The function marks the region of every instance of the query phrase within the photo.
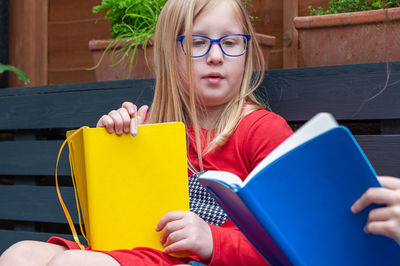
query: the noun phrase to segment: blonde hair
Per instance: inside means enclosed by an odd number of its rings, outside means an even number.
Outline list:
[[[154,49],[154,58],[156,77],[155,93],[148,122],[153,123],[177,121],[193,126],[195,134],[195,140],[201,172],[203,171],[202,160],[203,155],[225,144],[235,130],[242,117],[256,110],[266,108],[256,98],[254,94],[255,89],[259,86],[263,78],[265,68],[262,52],[256,40],[255,33],[241,0],[223,0],[231,3],[239,18],[245,33],[251,36],[246,56],[243,78],[238,94],[226,104],[221,113],[211,126],[214,131],[214,137],[211,141],[211,130],[209,130],[205,151],[201,151],[201,136],[198,118],[200,113],[204,114],[205,110],[197,99],[192,79],[191,52],[187,52],[188,88],[184,89],[183,82],[179,76],[177,48],[179,48],[176,37],[183,34],[191,38],[193,23],[196,18],[222,0],[168,0],[159,17],[156,29]],[[251,103],[246,105],[246,101]]]

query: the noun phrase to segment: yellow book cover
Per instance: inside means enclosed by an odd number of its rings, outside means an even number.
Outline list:
[[[160,242],[161,232],[154,231],[158,222],[167,212],[180,210],[189,211],[189,203],[185,129],[183,124],[179,122],[167,123],[143,125],[139,126],[137,136],[126,134],[119,136],[107,133],[104,128],[84,128],[68,141],[71,162],[76,181],[76,185],[87,237],[91,248],[101,250],[127,249],[142,246],[163,250]],[[71,135],[74,131],[68,131],[67,137]]]

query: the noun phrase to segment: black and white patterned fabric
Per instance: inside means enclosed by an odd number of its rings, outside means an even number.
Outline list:
[[[224,223],[228,218],[227,214],[224,211],[218,204],[205,188],[199,183],[198,178],[199,174],[195,174],[189,177],[189,196],[190,210],[198,215],[205,221],[210,224],[218,226]]]

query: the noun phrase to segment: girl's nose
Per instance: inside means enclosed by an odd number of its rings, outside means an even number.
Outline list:
[[[207,63],[210,64],[221,64],[223,61],[223,53],[221,49],[217,43],[214,43],[211,47],[209,52],[207,55]]]

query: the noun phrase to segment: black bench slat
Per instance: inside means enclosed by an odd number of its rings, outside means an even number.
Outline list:
[[[36,87],[23,90],[12,95],[12,91],[8,90],[4,92],[0,90],[0,112],[2,115],[0,126],[0,130],[59,128],[78,128],[85,125],[90,126],[94,126],[101,115],[110,110],[119,108],[123,102],[129,100],[134,102],[139,105],[146,104],[151,104],[153,94],[154,80],[139,80],[135,82],[131,81],[123,81],[107,82],[108,86],[98,86],[98,83],[78,84],[80,85],[72,84],[54,87],[54,90],[47,87]],[[78,90],[74,87],[83,87],[88,85],[88,89]],[[126,86],[130,83],[130,87]]]
[[[378,175],[388,175],[400,177],[400,135],[385,135],[369,136],[355,136],[357,140],[376,171]]]
[[[338,120],[383,119],[400,119],[400,109],[397,105],[400,101],[400,62],[390,62],[390,78],[385,93],[379,94],[386,84],[387,76],[387,64],[383,63],[299,69],[272,70],[268,71],[259,93],[269,100],[272,110],[282,115],[289,121],[304,121],[310,119],[316,112],[325,111],[332,112]],[[0,125],[0,130],[52,128],[75,128],[85,125],[94,126],[98,118],[109,110],[118,108],[123,101],[130,100],[140,105],[151,103],[153,94],[154,80],[144,80],[131,81],[116,81],[104,83],[71,84],[59,86],[18,89],[14,94],[12,88],[0,92],[0,112],[3,116]]]
[[[54,175],[56,160],[62,141],[6,141],[0,143],[0,174],[5,175],[45,175],[49,176]],[[385,169],[385,173],[382,174],[400,175],[400,167],[398,163],[400,160],[400,135],[366,135],[364,136],[356,136],[356,138],[364,149],[376,169]],[[68,156],[68,148],[65,147],[61,157],[58,169],[59,175],[70,176],[70,171]]]
[[[47,141],[6,141],[0,142],[0,175],[54,175],[57,155],[63,141],[49,140]],[[58,175],[70,175],[70,170],[68,156],[68,146],[66,145],[61,155],[58,170]]]
[[[40,222],[63,223],[67,223],[67,221],[58,199],[55,187],[37,186],[27,186],[3,185],[0,188],[0,220],[8,220],[27,221]],[[77,224],[79,221],[76,208],[74,192],[72,187],[61,187],[61,194],[66,205],[73,219],[73,222]]]
[[[400,119],[400,62],[389,62],[390,74],[388,84],[383,93],[379,94],[386,85],[388,71],[386,63],[322,67],[315,68],[273,70],[268,71],[260,93],[269,100],[272,110],[281,115],[288,121],[306,121],[318,112],[331,112],[337,120],[386,119]]]
[[[72,235],[70,234],[56,234],[52,233],[36,232],[17,231],[5,230],[0,230],[0,235],[1,239],[0,244],[0,250],[1,252],[5,250],[13,244],[19,241],[26,240],[30,240],[47,241],[50,237],[54,236],[58,236],[69,240],[73,240]],[[79,238],[82,244],[86,244],[86,240],[81,236]]]

